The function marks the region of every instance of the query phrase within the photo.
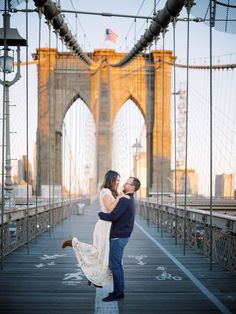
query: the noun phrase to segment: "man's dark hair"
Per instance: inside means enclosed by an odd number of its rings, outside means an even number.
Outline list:
[[[135,188],[135,192],[140,188],[141,184],[139,179],[135,177],[130,177],[133,181],[133,183],[131,184],[133,184]]]

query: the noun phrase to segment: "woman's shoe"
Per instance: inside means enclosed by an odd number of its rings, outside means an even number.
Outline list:
[[[62,247],[63,249],[67,247],[72,247],[72,240],[66,240],[65,242],[64,240]]]
[[[91,286],[92,285],[97,288],[103,288],[103,286],[96,285],[92,283],[92,282],[88,280],[88,285]]]

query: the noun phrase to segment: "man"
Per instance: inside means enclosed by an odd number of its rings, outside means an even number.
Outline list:
[[[125,184],[123,192],[127,195],[129,195],[129,198],[122,197],[116,206],[111,213],[107,213],[101,212],[98,213],[100,219],[112,222],[110,233],[110,243],[109,266],[113,276],[113,281],[114,291],[105,298],[103,298],[103,302],[117,301],[124,298],[124,274],[122,262],[123,255],[124,249],[126,245],[133,230],[134,225],[135,211],[135,203],[133,194],[140,188],[140,181],[134,177],[130,177]]]

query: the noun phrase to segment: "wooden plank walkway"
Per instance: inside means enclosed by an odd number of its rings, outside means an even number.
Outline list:
[[[176,246],[173,238],[169,235],[164,233],[162,238],[154,226],[148,226],[147,222],[137,217],[135,229],[126,249],[124,258],[126,287],[125,288],[125,297],[122,301],[105,303],[101,300],[112,288],[107,286],[102,289],[96,289],[87,285],[87,281],[79,268],[72,249],[61,249],[62,241],[75,234],[82,241],[91,243],[93,227],[97,218],[98,205],[96,202],[90,206],[86,207],[84,215],[75,215],[54,228],[53,232],[44,234],[31,243],[27,255],[27,246],[22,247],[5,258],[4,269],[0,273],[0,314],[7,314],[102,314],[155,314],[220,313],[236,313],[236,277],[215,264],[212,271],[209,271],[209,261],[205,258],[188,248],[184,257],[181,242]]]

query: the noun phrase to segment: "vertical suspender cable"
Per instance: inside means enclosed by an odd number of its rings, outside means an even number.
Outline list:
[[[76,39],[78,42],[78,22],[77,24],[78,17],[76,12],[75,15],[75,21],[76,35]]]
[[[62,189],[63,197],[63,201],[64,201],[65,185],[66,187],[65,182],[65,175],[66,159],[66,127],[64,121],[62,125],[63,129],[63,140],[64,138],[63,143],[63,186],[64,188]],[[65,208],[67,208],[67,205],[65,205],[67,203],[67,199],[64,204]],[[66,211],[65,214],[66,216]]]
[[[49,197],[48,201],[49,205],[49,229],[51,233],[52,225],[52,217],[51,198],[51,164],[52,166],[51,159],[51,120],[50,122],[51,118],[51,25],[49,20],[48,24],[49,36],[49,47],[48,52],[49,50],[48,65],[48,111],[48,124],[49,134],[48,141],[49,164],[48,177],[49,193]]]
[[[72,127],[73,129],[72,118],[73,113],[72,111],[73,106],[71,106],[69,110],[70,111],[69,113],[70,123],[70,127],[69,131],[70,131],[69,137],[68,141],[69,139],[69,146],[70,162],[70,177],[69,188],[70,204],[70,208],[71,206],[71,185],[72,177],[71,179],[72,173],[71,169],[72,165],[72,146],[70,140],[71,142],[72,136]]]
[[[162,121],[161,132],[162,137],[161,140],[161,153],[162,151],[161,160],[161,238],[163,235],[163,203],[164,183],[164,139],[164,113],[165,91],[165,72],[164,74],[165,66],[164,61],[165,37],[165,30],[164,28],[162,32],[163,40],[162,60],[162,111],[161,109],[162,114],[161,121]]]
[[[136,38],[137,28],[136,17],[134,20],[134,46],[136,43]]]
[[[75,177],[74,182],[74,198],[75,196],[77,200],[78,186],[77,188],[78,178],[78,163],[77,146],[77,141],[78,127],[78,123],[76,123],[78,118],[78,101],[77,99],[75,106],[75,111],[74,118],[75,124],[74,141],[75,149],[74,147],[75,155],[74,153],[75,158],[74,173]],[[75,57],[74,60],[75,62]]]
[[[156,0],[154,0],[154,6],[153,15],[157,14],[156,13]],[[155,51],[157,48],[157,38],[154,38],[155,46]]]
[[[156,14],[156,0],[154,0],[154,9],[153,14]]]
[[[184,199],[184,233],[183,238],[184,236],[183,247],[183,253],[185,256],[186,250],[186,223],[187,197],[187,187],[188,171],[187,173],[188,165],[188,106],[189,86],[189,28],[190,16],[191,4],[191,0],[189,0],[186,6],[187,12],[187,60],[186,81],[186,121],[185,146],[185,170]]]
[[[147,141],[146,145],[147,149],[147,178],[146,182],[147,186],[147,195],[149,198],[150,194],[150,188],[153,183],[153,127],[155,119],[154,116],[155,110],[154,112],[155,96],[155,89],[153,92],[153,88],[155,88],[155,84],[152,83],[155,79],[155,70],[152,59],[151,51],[151,47],[149,46],[148,60],[145,60],[146,64],[147,78],[147,90],[148,94],[147,101],[147,114],[146,125]],[[156,210],[155,213],[155,218],[156,222],[158,222],[158,210]],[[159,228],[159,224],[157,223],[157,228]]]
[[[158,131],[159,123],[158,118],[159,120],[158,104],[157,100],[158,96],[157,79],[158,79],[156,76],[158,75],[158,71],[155,69],[155,97],[154,95],[155,101],[154,106],[156,110],[156,181],[157,179],[156,183],[157,201],[157,205],[158,205],[159,199],[158,200],[159,194],[159,176],[158,171],[160,166],[159,163],[158,156],[159,144]],[[157,221],[157,232],[161,231],[160,230],[160,207],[161,206],[157,206],[157,216],[158,214]],[[159,62],[158,68],[159,70],[161,60],[160,62],[160,59]],[[153,167],[155,165],[152,165],[152,169]],[[152,140],[152,144],[153,146],[153,142]]]
[[[77,131],[78,133],[77,125],[76,121],[77,123],[78,110],[78,106],[77,101],[74,106],[75,107],[74,110],[74,179],[73,177],[74,183],[74,191],[73,195],[74,199],[77,199],[77,159],[78,161],[77,154]]]
[[[136,98],[139,101],[137,101],[139,104],[140,94],[140,88],[139,84],[140,80],[140,73],[141,59],[141,55],[139,54],[136,59],[136,61],[134,64],[134,74],[136,79],[136,83],[135,84],[137,93]],[[134,124],[135,130],[135,142],[139,143],[138,144],[138,147],[140,144],[140,140],[139,129],[140,131],[139,122],[139,118],[138,114],[135,114],[135,120]],[[139,177],[139,162],[138,164],[140,149],[137,147],[135,150],[135,171],[134,176]],[[139,111],[139,107],[137,105],[137,107]],[[138,191],[137,196],[139,193]],[[132,105],[131,109],[133,107]]]
[[[68,145],[69,147],[69,180],[69,194],[70,208],[71,210],[71,194],[72,170],[72,156],[71,143],[70,141],[72,137],[72,106],[70,106],[69,111],[69,124],[70,122],[69,131]],[[70,72],[71,68],[71,60],[70,55],[67,60],[69,59],[69,63],[67,63]],[[67,75],[67,80],[69,81],[68,75]],[[68,85],[69,87],[69,84]]]
[[[146,64],[147,64],[146,68],[147,74],[147,89],[148,93],[147,102],[147,106],[148,106],[146,110],[147,112],[146,126],[147,140],[146,144],[147,154],[147,172],[146,185],[147,185],[146,192],[149,199],[150,193],[150,187],[153,181],[152,171],[153,161],[153,146],[152,148],[153,142],[153,128],[154,120],[155,120],[153,115],[154,113],[154,103],[155,101],[154,96],[153,89],[155,85],[153,85],[154,75],[155,70],[153,67],[151,52],[151,44],[149,47],[148,60],[145,60]],[[156,222],[158,217],[157,213],[157,209],[155,212],[155,220]],[[147,212],[148,216],[146,217],[149,217],[149,209],[145,205],[145,208],[147,208]]]
[[[77,147],[77,143],[78,123],[76,123],[76,122],[78,118],[78,99],[76,104],[75,111],[75,146],[75,176],[76,174],[74,185],[74,194],[77,200],[78,188],[78,177],[77,179],[78,171],[78,162]],[[78,25],[77,21],[78,17],[77,16],[77,12],[75,15],[75,20],[76,36],[76,40],[78,40]],[[77,68],[75,62],[76,60],[74,56],[74,65],[75,69]]]
[[[58,52],[58,32],[54,31],[56,38],[56,49]]]
[[[29,240],[30,242],[29,235],[29,178],[30,180],[29,175],[29,116],[28,112],[29,104],[28,84],[29,86],[28,59],[28,12],[28,0],[26,0],[26,43],[27,41],[26,50],[26,167],[27,177],[26,175],[27,181],[27,254],[29,254]]]
[[[54,100],[53,107],[53,124],[52,128],[53,136],[54,146],[53,144],[54,149],[53,153],[54,161],[52,167],[52,199],[53,207],[54,209],[55,199],[55,185],[56,167],[56,161],[55,163],[56,155],[56,149],[57,137],[57,133],[55,132],[56,116],[56,112],[57,110],[55,101]],[[58,35],[56,35],[56,46],[58,46],[57,43],[58,39]],[[55,88],[53,88],[53,93],[55,93]],[[54,95],[53,99],[56,99],[55,94]],[[52,227],[53,229],[53,224]],[[58,54],[58,51],[57,52]],[[50,72],[50,69],[49,70]]]
[[[210,263],[209,267],[211,271],[212,269],[213,258],[212,255],[212,242],[213,238],[212,225],[212,197],[213,171],[213,144],[212,146],[213,140],[213,133],[212,135],[213,129],[213,109],[212,88],[212,28],[214,25],[215,2],[215,1],[210,0]]]
[[[4,211],[5,207],[4,190],[4,178],[5,158],[5,121],[6,105],[5,101],[6,95],[6,87],[5,89],[6,81],[6,74],[4,70],[3,72],[3,106],[2,127],[2,176],[2,187],[1,191],[2,197],[2,201],[1,222],[1,270],[3,270],[4,262],[4,249],[3,242],[4,244],[3,238],[4,234],[3,230],[4,226]],[[6,58],[5,58],[7,50],[6,35],[6,19],[3,19],[4,23],[4,68],[5,70],[6,64]],[[5,0],[4,7],[4,13],[6,16],[7,10],[7,1]]]
[[[176,123],[177,117],[176,98],[176,51],[176,44],[175,42],[176,36],[175,32],[176,28],[176,17],[174,17],[173,22],[173,52],[174,56],[173,73],[173,77],[174,93],[173,91],[174,99],[174,179],[175,185],[174,183],[175,195],[175,244],[177,244],[177,228],[178,224],[177,217],[177,168],[176,170],[177,164],[177,146],[176,148],[177,140],[177,130]]]
[[[83,158],[84,150],[82,150],[83,143],[82,140],[82,129],[83,131],[82,121],[83,115],[82,117],[83,109],[83,105],[81,99],[79,99],[80,110],[79,111],[79,144],[80,164],[79,168],[80,180],[80,188],[81,204],[83,201],[83,189],[82,187],[84,186],[83,181],[83,169],[84,165],[83,162]],[[96,149],[97,155],[96,153],[97,159],[97,176],[97,184],[98,186],[99,174],[99,169],[98,150],[98,127],[97,125],[96,136]],[[100,74],[99,74],[101,77],[101,67],[100,70]],[[100,89],[99,91],[99,96],[100,94]]]
[[[56,158],[56,146],[57,136],[55,130],[56,112],[56,105],[54,101],[53,108],[53,121],[52,132],[53,130],[54,151],[53,150],[54,161],[52,167],[52,203],[54,208],[55,198],[55,182],[56,168],[55,170],[56,164],[55,160]],[[53,98],[54,99],[56,99],[55,94]],[[55,92],[55,89],[53,89],[53,92]]]
[[[69,110],[70,127],[69,128],[69,149],[70,163],[69,180],[69,190],[70,206],[71,209],[71,194],[72,178],[72,146],[70,141],[71,141],[72,137],[72,133],[73,125],[72,120],[73,112],[72,113],[73,108],[72,105]]]
[[[40,83],[41,73],[40,75],[41,70],[40,65],[41,67],[41,29],[42,13],[40,10],[38,15],[39,19],[39,35],[38,54],[38,113],[37,122],[38,126],[37,127],[37,172],[36,185],[36,189],[35,193],[36,195],[36,236],[37,234],[37,229],[39,228],[38,221],[38,197],[41,193],[41,154],[40,156],[41,148],[41,143],[40,124],[40,112],[39,108],[40,102],[40,90],[41,88]],[[35,241],[37,241],[37,237],[35,237]]]
[[[52,176],[52,199],[53,207],[54,209],[55,199],[55,184],[56,166],[56,161],[55,163],[56,155],[56,149],[57,137],[57,133],[55,132],[56,114],[56,105],[54,101],[53,110],[53,128],[52,126],[53,131],[54,149],[53,154],[54,158]],[[58,34],[57,32],[53,32],[56,34],[56,51],[58,54]],[[53,90],[54,94],[55,92],[55,87]],[[54,99],[56,99],[55,94],[53,98]]]
[[[63,154],[63,148],[61,151],[61,165],[62,169],[61,176],[60,181],[61,179],[61,208],[62,212],[63,214],[64,213],[64,209],[63,211],[64,206],[63,201],[64,203],[63,186],[63,158],[62,160]],[[62,127],[61,132],[62,136],[61,139],[62,141],[63,135],[63,122],[62,120],[61,129]],[[62,57],[62,74],[63,72],[63,66],[64,62],[63,55]],[[62,104],[63,106],[64,95],[62,89]],[[57,41],[57,51],[58,49],[58,34],[56,31]],[[63,108],[62,106],[61,110],[62,118],[63,116]],[[63,51],[63,42],[61,39],[62,47],[62,53]],[[62,218],[61,222],[63,223],[64,218],[62,214]],[[58,0],[58,6],[60,6],[60,0]]]
[[[64,117],[64,108],[63,108],[65,96],[64,95],[64,83],[61,87],[62,91],[62,95],[61,110],[61,123],[62,141],[62,146],[63,144],[61,156],[62,160],[61,164],[62,168],[61,177],[61,191],[62,207],[64,207],[64,191],[63,187],[64,183],[64,179],[65,175],[64,176],[65,162],[65,152],[64,148],[65,144],[64,127],[64,121],[63,123]],[[62,50],[62,74],[64,77],[64,44],[62,39],[61,38]],[[64,81],[63,79],[62,81]]]

